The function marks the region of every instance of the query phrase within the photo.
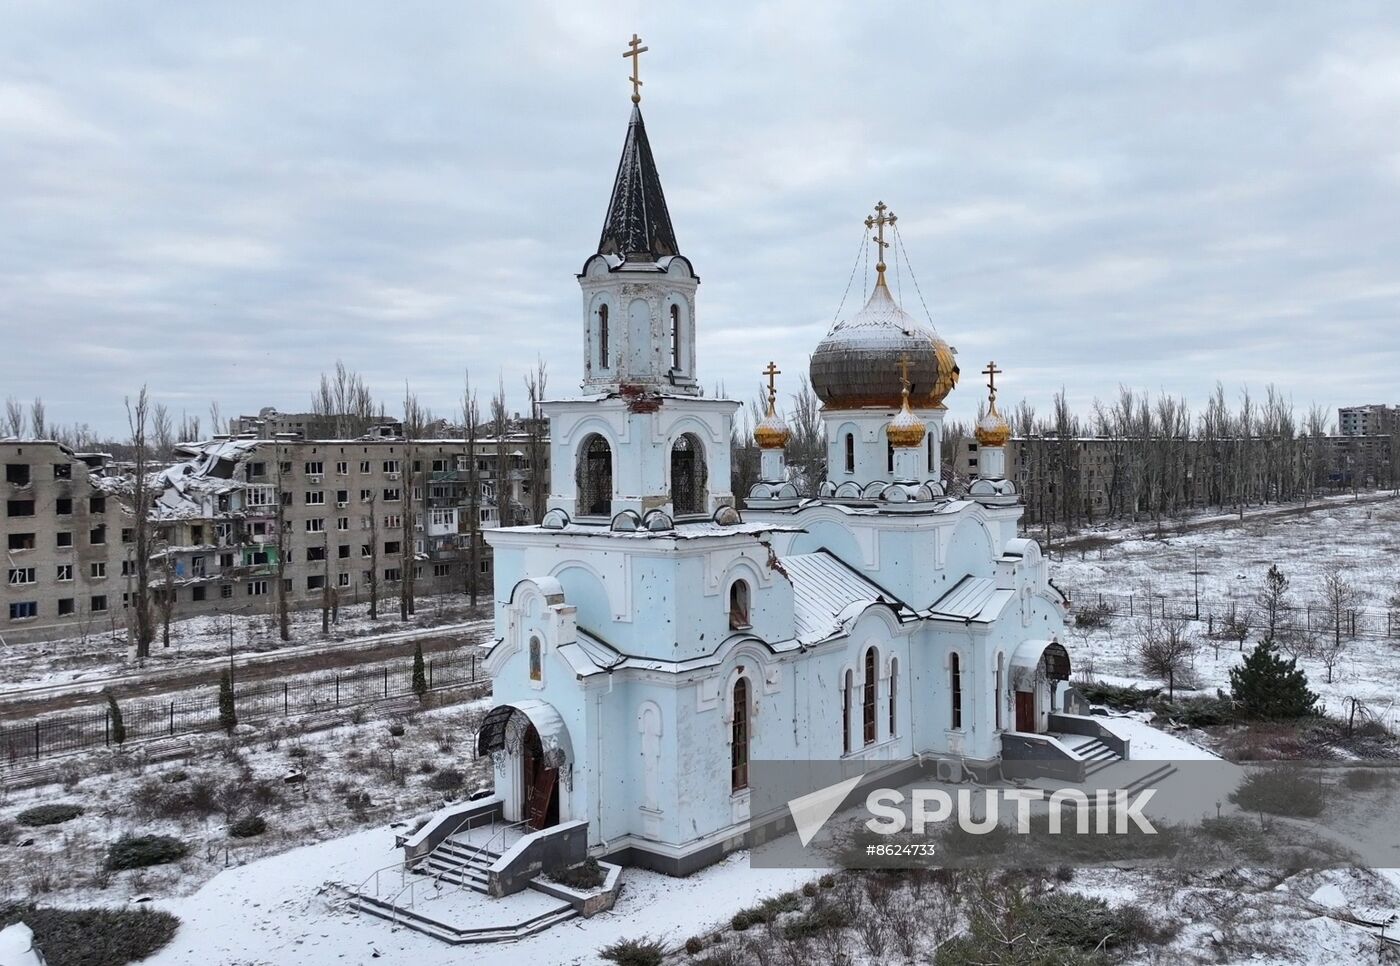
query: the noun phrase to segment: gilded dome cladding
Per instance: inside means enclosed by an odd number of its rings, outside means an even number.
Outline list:
[[[910,362],[911,402],[915,408],[938,407],[957,383],[959,372],[953,351],[932,327],[912,317],[900,307],[881,278],[865,307],[853,317],[837,324],[818,346],[811,357],[810,376],[813,389],[827,409],[874,407],[899,408],[903,389],[896,363],[906,356]]]

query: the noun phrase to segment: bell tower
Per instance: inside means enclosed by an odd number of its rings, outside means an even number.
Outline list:
[[[722,506],[731,505],[729,440],[737,402],[703,398],[696,376],[695,295],[700,280],[678,245],[640,109],[639,55],[646,50],[635,36],[624,56],[633,60],[631,114],[596,252],[588,257],[577,277],[583,297],[583,400],[546,402],[544,409],[551,419],[551,506],[578,523],[661,526],[674,521],[708,517]]]

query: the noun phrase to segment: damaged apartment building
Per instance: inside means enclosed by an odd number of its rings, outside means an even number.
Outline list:
[[[468,592],[474,580],[483,597],[491,592],[492,553],[478,535],[473,566],[473,534],[500,526],[530,522],[532,472],[527,438],[413,441],[376,437],[349,440],[316,440],[289,433],[266,439],[249,433],[176,446],[176,462],[151,475],[149,586],[157,614],[168,598],[173,620],[198,615],[275,613],[278,579],[283,581],[291,609],[364,603],[375,593],[381,600],[398,597],[406,566],[413,566],[416,597]],[[8,540],[29,563],[11,565],[9,620],[0,629],[6,640],[41,640],[75,635],[109,607],[120,608],[134,584],[130,510],[116,507],[115,494],[131,492],[125,480],[90,476],[82,457],[67,453],[69,469],[59,470],[62,448],[52,443],[5,444],[6,466],[40,498],[25,500],[22,484],[8,482],[10,508],[23,515],[5,519]],[[119,541],[93,536],[98,514],[126,513]],[[98,575],[117,577],[114,595],[97,583]],[[61,500],[56,491],[85,488],[84,497]],[[67,570],[56,557],[80,555]],[[8,538],[18,521],[31,528]],[[74,514],[65,532],[63,511]],[[125,626],[125,617],[118,615],[112,628]]]

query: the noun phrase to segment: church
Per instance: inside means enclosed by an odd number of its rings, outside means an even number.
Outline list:
[[[505,821],[538,831],[566,824],[585,831],[590,855],[683,875],[743,846],[745,831],[767,817],[751,811],[751,761],[836,760],[897,765],[931,756],[957,762],[959,776],[995,777],[1004,758],[1078,754],[1046,733],[1082,717],[1063,714],[1070,659],[1063,645],[1068,601],[1053,587],[1037,542],[1016,536],[1021,507],[1014,482],[1005,478],[1006,422],[996,408],[994,363],[989,404],[977,425],[979,478],[957,489],[943,474],[941,439],[947,401],[960,379],[955,352],[930,325],[905,311],[885,281],[885,231],[897,218],[881,203],[865,221],[878,251],[877,278],[866,305],[837,323],[811,353],[809,377],[821,401],[827,448],[825,478],[806,493],[790,480],[784,453],[791,435],[776,406],[776,364],[768,364],[769,405],[754,434],[761,449],[761,480],[746,494],[731,493],[731,434],[741,404],[701,393],[698,353],[700,275],[678,243],[640,109],[634,59],[633,104],[600,238],[580,268],[582,396],[548,402],[552,493],[540,524],[488,531],[495,558],[495,639],[486,649],[493,699],[477,738],[479,753],[492,755],[496,798]]]

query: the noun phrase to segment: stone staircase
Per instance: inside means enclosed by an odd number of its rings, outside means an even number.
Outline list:
[[[393,895],[379,895],[347,889],[350,910],[371,915],[453,945],[511,941],[530,936],[580,914],[572,904],[534,890],[502,898],[492,898],[488,891],[489,870],[502,854],[472,841],[470,832],[450,835],[411,870],[409,885]],[[499,844],[499,837],[487,844]]]
[[[419,866],[419,870],[443,881],[469,888],[484,895],[488,894],[487,884],[489,869],[502,854],[473,844],[460,834],[445,839]]]

